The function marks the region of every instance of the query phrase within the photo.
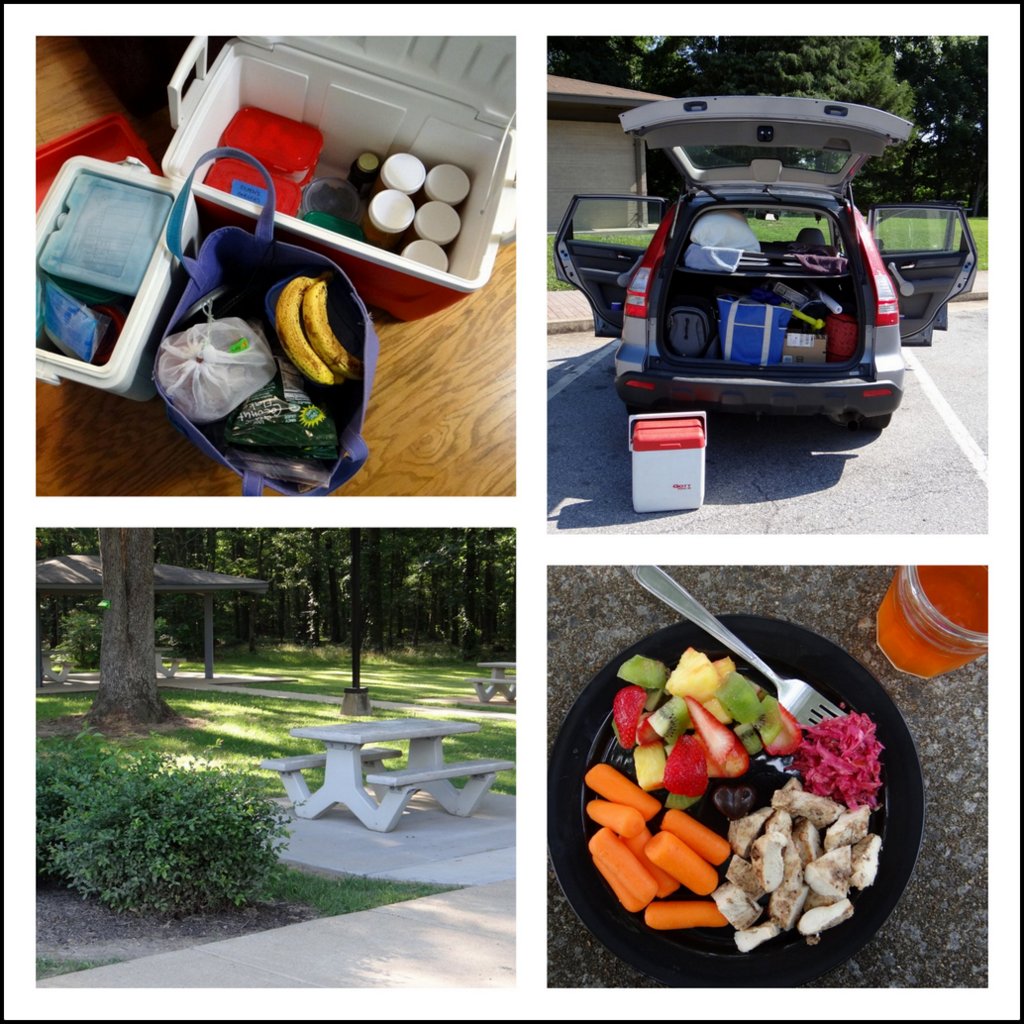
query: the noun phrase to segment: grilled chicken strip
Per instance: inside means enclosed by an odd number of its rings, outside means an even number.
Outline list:
[[[851,861],[851,848],[847,845],[831,851],[804,867],[804,879],[810,888],[821,895],[842,900],[848,895],[852,870]]]
[[[854,810],[843,813],[828,829],[824,838],[824,848],[827,852],[844,845],[852,845],[858,842],[868,834],[870,808],[865,805]]]
[[[765,834],[777,834],[787,841],[791,838],[793,818],[786,810],[774,810],[770,818],[767,819],[764,829]]]
[[[809,887],[805,884],[803,876],[803,864],[794,843],[789,841],[783,851],[784,875],[782,883],[771,895],[768,907],[770,918],[780,929],[788,931],[794,927],[802,912],[809,892]]]
[[[734,852],[739,856],[749,860],[751,847],[754,841],[760,834],[763,826],[772,813],[772,809],[768,807],[752,812],[751,814],[730,823],[728,831],[728,838]]]
[[[803,914],[797,926],[800,933],[807,936],[813,936],[846,920],[853,915],[853,906],[847,898],[836,903],[826,906],[818,907]]]
[[[782,883],[785,871],[783,853],[786,843],[782,836],[775,834],[766,834],[755,840],[751,848],[751,864],[765,892],[770,893],[775,891]]]
[[[792,830],[792,837],[802,861],[805,866],[822,855],[823,851],[819,834],[817,829],[807,818],[800,818],[795,823]]]
[[[748,952],[764,942],[778,935],[780,931],[778,925],[770,921],[752,928],[735,931],[734,936],[737,948],[741,952]]]
[[[823,797],[801,791],[789,790],[784,787],[773,794],[772,808],[786,810],[794,817],[807,817],[815,827],[822,828],[832,824],[845,809],[842,805]]]
[[[753,901],[749,897],[740,887],[728,882],[721,885],[712,893],[712,897],[723,916],[738,930],[746,929],[755,923],[761,915],[761,907]]]
[[[877,872],[879,855],[881,847],[881,838],[873,833],[868,835],[853,846],[851,852],[851,873],[850,884],[854,887],[861,890],[870,886],[874,883]]]
[[[750,863],[739,856],[733,855],[726,872],[726,879],[740,887],[752,900],[757,900],[765,894],[758,875]]]

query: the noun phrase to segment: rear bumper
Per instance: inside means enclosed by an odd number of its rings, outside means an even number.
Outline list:
[[[861,378],[786,382],[740,378],[699,378],[651,372],[627,372],[616,376],[616,391],[627,405],[642,408],[666,407],[671,408],[691,407],[750,413],[765,413],[783,415],[825,415],[837,420],[852,420],[889,414],[899,407],[903,394],[903,372],[884,380],[868,381]]]

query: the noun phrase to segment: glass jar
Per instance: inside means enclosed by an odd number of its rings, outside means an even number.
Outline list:
[[[972,661],[987,652],[988,631],[988,566],[905,566],[898,568],[877,613],[877,643],[896,669],[921,678],[931,678]]]

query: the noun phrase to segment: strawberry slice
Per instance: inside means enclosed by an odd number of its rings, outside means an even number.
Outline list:
[[[733,731],[720,722],[695,699],[689,696],[685,698],[692,722],[707,751],[709,776],[716,777],[734,778],[744,775],[749,768],[750,761],[749,756],[742,743]]]
[[[776,756],[792,754],[802,745],[803,739],[802,729],[799,724],[788,710],[779,703],[778,710],[781,721],[781,728],[778,734],[772,742],[764,744],[764,748],[767,753]]]
[[[639,720],[636,731],[636,743],[641,746],[655,744],[653,743],[663,744],[665,739],[656,731],[652,724],[651,719],[653,712],[642,714]]]
[[[641,686],[631,685],[618,691],[613,701],[613,720],[619,744],[626,750],[632,749],[636,744],[637,727],[647,699],[647,692]]]
[[[666,762],[664,774],[664,786],[669,792],[690,797],[700,797],[706,792],[708,785],[708,765],[703,747],[699,744],[696,737],[687,734],[681,737],[674,746]]]

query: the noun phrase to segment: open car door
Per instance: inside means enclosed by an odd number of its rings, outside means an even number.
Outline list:
[[[643,256],[665,212],[667,200],[633,195],[576,195],[571,202],[556,234],[553,258],[557,278],[574,286],[586,296],[593,310],[595,335],[603,337],[616,337],[621,333],[626,288],[633,269]]]
[[[955,205],[939,204],[893,204],[870,207],[868,220],[880,254],[899,297],[900,315],[900,331],[903,344],[930,345],[933,329],[945,330],[947,325],[947,303],[953,296],[971,291],[977,268],[977,252],[965,211]]]

